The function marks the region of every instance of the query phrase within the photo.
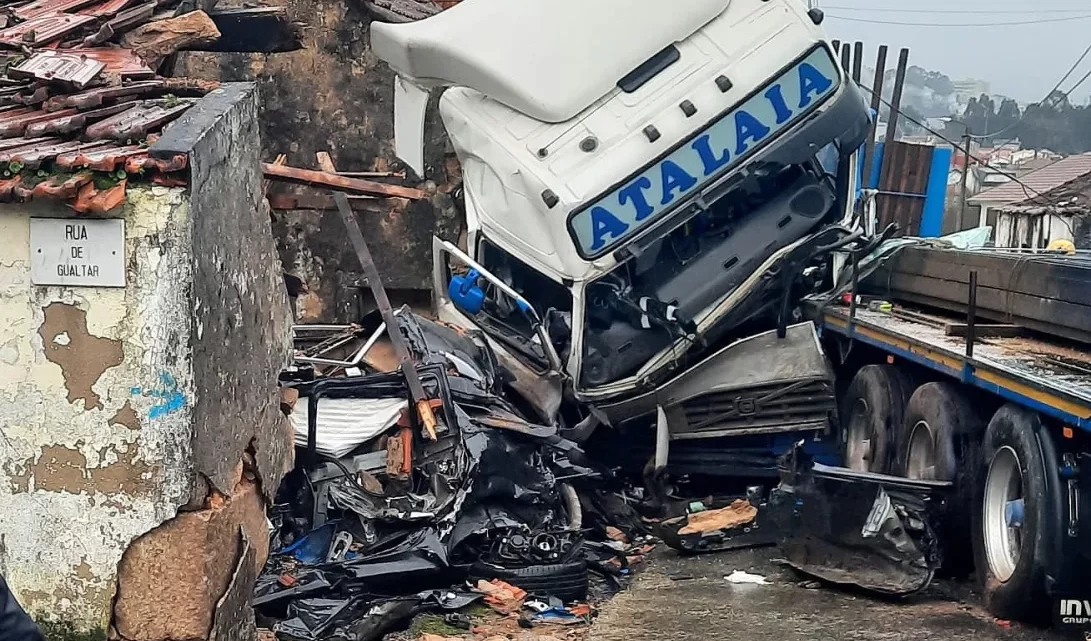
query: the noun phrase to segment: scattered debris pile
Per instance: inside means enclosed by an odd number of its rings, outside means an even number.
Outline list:
[[[170,186],[185,184],[186,157],[160,157],[149,149],[165,126],[180,117],[200,97],[218,88],[217,82],[162,77],[156,72],[168,57],[180,49],[217,46],[221,39],[220,24],[238,31],[239,10],[206,13],[185,2],[150,0],[35,0],[31,2],[5,2],[0,8],[0,62],[5,67],[0,80],[0,202],[22,202],[37,198],[66,199],[77,213],[102,213],[124,202],[126,183],[139,180]],[[283,8],[260,8],[245,15],[287,23]]]
[[[425,610],[457,623],[459,611],[480,600],[500,613],[526,618],[525,625],[580,622],[588,610],[564,607],[589,598],[589,570],[617,578],[632,560],[627,535],[614,528],[617,540],[587,541],[587,532],[598,530],[605,514],[592,484],[611,475],[593,464],[576,444],[559,436],[555,427],[531,423],[501,395],[505,378],[484,338],[428,320],[402,307],[395,317],[435,418],[434,439],[419,419],[380,314],[372,313],[355,326],[297,326],[296,366],[283,374],[284,404],[293,424],[299,454],[297,469],[286,480],[271,511],[273,553],[256,587],[254,601],[262,622],[283,639],[375,639]],[[583,502],[589,506],[585,524]]]

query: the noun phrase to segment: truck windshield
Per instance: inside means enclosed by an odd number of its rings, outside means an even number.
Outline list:
[[[602,386],[634,374],[649,358],[682,337],[693,337],[697,318],[747,280],[772,253],[807,235],[837,209],[836,179],[825,168],[831,158],[815,159],[805,164],[781,165],[757,163],[746,168],[725,194],[697,215],[680,226],[641,246],[633,256],[587,287],[586,310],[583,321],[584,343],[580,382],[582,387]]]

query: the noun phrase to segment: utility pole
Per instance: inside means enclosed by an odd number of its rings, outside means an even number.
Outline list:
[[[968,175],[971,170],[971,159],[970,150],[971,136],[968,125],[962,138],[964,154],[964,166],[961,178],[961,183],[960,190],[961,194],[960,205],[960,214],[957,229],[962,229],[963,223],[965,219],[967,206],[967,189]]]

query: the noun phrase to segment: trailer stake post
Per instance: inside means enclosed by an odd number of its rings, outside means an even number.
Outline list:
[[[967,314],[966,339],[966,356],[968,359],[973,357],[974,345],[976,337],[976,307],[978,275],[978,271],[971,271],[969,274],[969,284]]]

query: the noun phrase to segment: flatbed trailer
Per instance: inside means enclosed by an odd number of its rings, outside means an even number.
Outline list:
[[[920,308],[894,300],[876,310],[864,305],[804,303],[805,314],[815,323],[838,374],[839,443],[844,464],[853,469],[954,482],[946,556],[955,570],[975,571],[988,609],[998,617],[1029,620],[1052,619],[1055,625],[1091,631],[1091,495],[1091,348],[1007,325],[1000,332],[967,341],[966,333],[985,332],[966,316]]]

